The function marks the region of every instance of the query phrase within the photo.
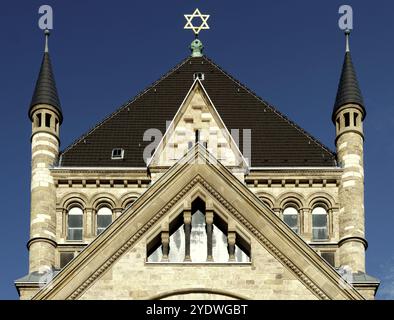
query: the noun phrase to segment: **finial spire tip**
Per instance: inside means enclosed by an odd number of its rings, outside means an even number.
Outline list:
[[[49,41],[50,31],[49,29],[45,29],[44,33],[45,35],[45,53],[48,53],[49,51]]]
[[[350,52],[350,48],[349,37],[350,39],[351,30],[350,29],[346,29],[345,31],[346,45],[346,52]]]

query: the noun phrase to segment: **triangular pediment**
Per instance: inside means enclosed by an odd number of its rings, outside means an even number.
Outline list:
[[[107,229],[90,244],[45,287],[33,299],[79,299],[101,281],[108,285],[120,277],[122,269],[127,275],[128,279],[140,277],[154,267],[146,265],[146,257],[143,256],[146,244],[167,223],[177,214],[182,211],[183,206],[196,195],[206,198],[217,212],[234,225],[238,232],[252,243],[251,255],[252,259],[251,265],[245,267],[245,274],[252,273],[258,268],[256,275],[272,275],[273,270],[283,270],[279,277],[266,280],[283,287],[279,290],[303,290],[316,299],[363,299],[361,295],[350,285],[341,279],[340,275],[325,262],[320,256],[289,228],[222,164],[216,160],[205,148],[197,144],[162,176],[128,209]],[[222,283],[232,283],[232,271],[240,266],[220,266]],[[182,265],[177,267],[183,276],[193,278],[189,265],[184,271]],[[168,273],[168,266],[155,266],[156,274],[152,276],[151,282],[159,276],[158,271],[161,267]],[[211,265],[199,265],[198,270],[210,269]],[[226,281],[226,267],[232,270],[227,274],[230,278]],[[121,288],[110,287],[109,293],[114,290],[118,292]],[[252,298],[247,294],[241,294],[237,297]],[[209,290],[204,287],[200,291]],[[109,294],[104,298],[112,298]],[[271,263],[270,268],[265,262]]]
[[[224,123],[207,93],[201,81],[196,79],[187,94],[185,98],[171,122],[148,164],[150,168],[164,167],[169,168],[182,158],[193,147],[195,143],[199,143],[203,146],[219,161],[227,167],[236,168],[248,168],[247,162],[240,151],[231,133]],[[239,139],[239,130],[235,130],[233,134]]]

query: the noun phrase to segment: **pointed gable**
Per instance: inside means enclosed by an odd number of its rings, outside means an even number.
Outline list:
[[[196,79],[185,98],[161,141],[148,165],[150,167],[170,167],[183,157],[187,152],[195,143],[199,143],[205,147],[217,159],[226,166],[233,167],[247,167],[247,163],[230,133],[223,122],[200,80]]]
[[[228,130],[235,129],[240,130],[239,149],[243,151],[243,138],[242,133],[244,129],[251,129],[252,167],[287,167],[291,166],[306,167],[319,167],[336,166],[335,154],[302,129],[288,119],[270,105],[224,71],[206,57],[188,58],[135,98],[126,104],[62,152],[61,159],[61,166],[66,167],[146,167],[143,155],[144,150],[152,142],[143,140],[145,131],[151,128],[158,129],[163,135],[166,131],[166,122],[172,120],[188,91],[193,83],[195,74],[199,73],[204,75],[203,85]],[[111,161],[111,151],[115,148],[123,148],[125,152],[124,159],[120,161]]]

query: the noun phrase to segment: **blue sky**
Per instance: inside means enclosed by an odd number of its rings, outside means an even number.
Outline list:
[[[189,54],[188,47],[193,38],[191,31],[183,30],[185,13],[191,13],[197,7],[204,13],[209,13],[211,30],[202,32],[200,39],[204,42],[206,55],[329,147],[334,150],[334,128],[330,119],[344,54],[344,36],[337,26],[339,5],[351,4],[354,11],[354,31],[351,38],[351,49],[368,114],[365,122],[366,230],[369,247],[367,253],[367,273],[382,279],[382,284],[378,295],[378,299],[394,299],[394,231],[394,214],[388,200],[394,195],[393,174],[391,167],[394,162],[394,105],[394,42],[392,38],[394,30],[394,2],[390,1],[285,0],[267,1],[204,0],[98,1],[91,0],[67,1],[3,0],[0,9],[0,86],[2,153],[0,160],[3,170],[0,193],[2,198],[2,229],[0,243],[2,255],[0,267],[0,299],[17,299],[17,294],[12,281],[26,274],[28,269],[28,256],[26,246],[29,235],[30,141],[31,127],[27,113],[43,52],[43,35],[37,24],[39,5],[48,4],[54,8],[54,29],[50,42],[50,49],[64,114],[64,123],[61,129],[62,148],[66,147],[87,130],[166,72]]]

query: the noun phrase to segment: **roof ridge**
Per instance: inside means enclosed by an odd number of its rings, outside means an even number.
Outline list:
[[[335,157],[336,153],[326,146],[313,136],[290,119],[279,111],[272,105],[259,96],[253,91],[241,82],[233,77],[218,65],[212,60],[205,55],[204,54],[203,58],[213,65],[221,72],[231,80],[244,89],[269,108],[276,114],[288,123],[307,137],[312,140],[315,144],[324,149]]]
[[[188,57],[184,59],[182,61],[172,68],[168,72],[164,74],[157,80],[152,83],[132,98],[123,104],[116,110],[103,119],[103,120],[90,129],[85,133],[78,138],[73,141],[67,148],[60,152],[60,157],[71,149],[77,144],[82,141],[88,136],[105,123],[121,112],[121,111],[127,107],[146,93],[152,88],[161,82],[178,69],[191,59]]]

